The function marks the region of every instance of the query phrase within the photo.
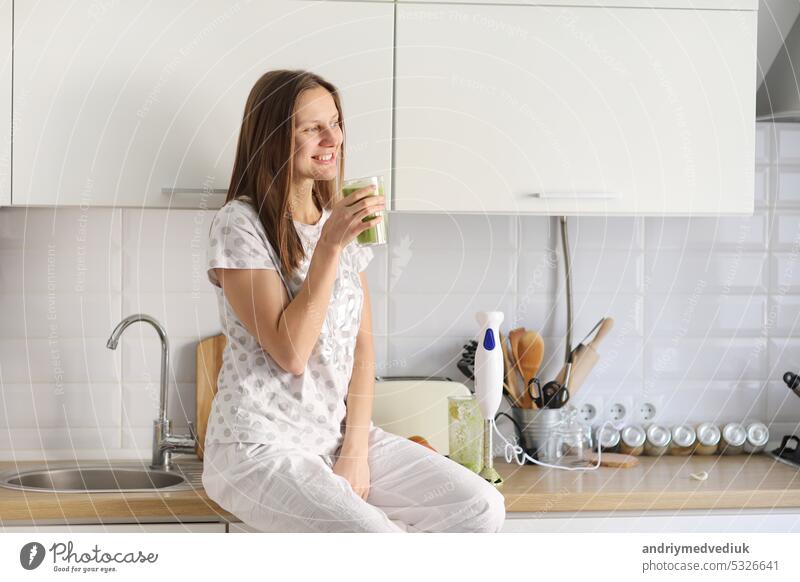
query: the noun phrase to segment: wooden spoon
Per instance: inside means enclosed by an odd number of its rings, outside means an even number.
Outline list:
[[[509,331],[509,341],[511,349],[511,364],[512,374],[516,374],[517,370],[522,375],[519,365],[519,342],[525,331],[525,327],[520,327]],[[533,408],[532,401],[529,396],[527,401],[524,394],[527,392],[527,385],[523,383],[521,388],[518,392],[517,406],[525,408]]]
[[[519,341],[519,355],[518,366],[522,374],[525,389],[520,399],[525,403],[526,408],[534,408],[530,392],[527,387],[530,380],[536,377],[544,357],[544,344],[543,339],[538,332],[530,330],[526,330]]]
[[[517,383],[516,372],[511,363],[506,340],[501,331],[499,335],[504,361],[504,387],[511,398],[513,405],[518,406],[517,402],[519,398],[519,392]]]

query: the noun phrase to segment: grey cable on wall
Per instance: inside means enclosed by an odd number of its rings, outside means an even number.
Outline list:
[[[573,320],[572,305],[572,294],[571,261],[570,257],[568,239],[567,220],[567,216],[560,216],[560,227],[565,273],[567,312],[567,324],[565,354],[565,363],[569,361],[571,353]]]

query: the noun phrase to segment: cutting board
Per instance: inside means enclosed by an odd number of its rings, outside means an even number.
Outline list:
[[[405,437],[416,435],[423,436],[440,454],[449,455],[448,420],[447,400],[449,396],[469,396],[471,391],[462,383],[450,381],[434,381],[384,378],[375,382],[372,420],[375,425],[389,432]],[[223,333],[200,341],[196,349],[196,423],[198,439],[197,453],[199,458],[203,458],[202,445],[204,441],[213,399],[217,391],[217,381],[222,362],[222,354],[227,342]]]
[[[601,466],[607,467],[628,468],[636,467],[639,463],[639,459],[635,456],[617,453],[602,453],[600,458],[601,462]],[[597,462],[597,453],[590,453],[586,458],[593,464]]]
[[[196,427],[198,439],[196,451],[199,458],[203,459],[203,452],[202,447],[205,441],[206,430],[213,400],[217,390],[217,382],[222,363],[222,355],[227,342],[224,333],[199,341],[196,350]]]

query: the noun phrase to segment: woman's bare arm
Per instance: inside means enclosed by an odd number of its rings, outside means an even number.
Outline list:
[[[371,318],[371,308],[366,275],[362,272],[360,276],[364,297],[360,327],[356,342],[353,368],[347,396],[346,426],[342,446],[342,455],[353,457],[366,457],[368,451],[369,429],[371,420],[374,395],[375,358]]]
[[[340,247],[319,242],[312,256],[307,275],[295,298],[291,302],[277,271],[264,269],[215,269],[217,277],[230,304],[237,316],[262,347],[282,368],[296,375],[303,374],[309,356],[318,338],[327,312],[341,254]]]

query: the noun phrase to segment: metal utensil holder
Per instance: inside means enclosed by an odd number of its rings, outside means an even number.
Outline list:
[[[525,449],[526,453],[540,461],[550,463],[558,461],[562,455],[559,444],[560,440],[558,431],[563,419],[563,409],[532,409],[516,407],[511,408],[513,417],[520,427],[522,440],[521,446]]]

